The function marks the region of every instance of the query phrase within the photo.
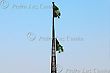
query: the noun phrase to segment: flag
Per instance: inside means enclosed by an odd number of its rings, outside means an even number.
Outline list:
[[[61,46],[58,40],[56,38],[56,51],[58,51],[60,53],[64,51],[62,44]]]
[[[53,6],[54,14],[53,12],[54,16],[55,17],[61,18],[60,17],[61,14],[58,7],[54,4]]]

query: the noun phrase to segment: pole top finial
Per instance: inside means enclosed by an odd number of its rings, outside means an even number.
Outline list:
[[[51,3],[54,4],[54,2]]]

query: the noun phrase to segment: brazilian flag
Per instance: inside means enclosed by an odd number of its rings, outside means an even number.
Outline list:
[[[61,18],[60,17],[61,14],[58,7],[54,4],[53,6],[54,14],[53,12],[54,16],[55,17]]]
[[[58,40],[56,38],[56,51],[58,51],[60,53],[64,51],[62,44],[61,46]]]

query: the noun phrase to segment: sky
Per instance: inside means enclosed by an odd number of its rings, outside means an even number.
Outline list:
[[[105,70],[105,69],[110,71],[110,0],[60,0],[62,1],[56,0],[25,0],[0,0],[0,53],[0,73],[49,73],[50,71],[51,47],[52,47],[51,43],[52,21],[52,2],[54,1],[57,6],[59,7],[61,14],[61,15],[60,19],[56,18],[55,19],[55,26],[56,36],[64,48],[64,52],[60,54],[58,52],[57,55],[57,63],[59,71],[63,68],[63,71],[59,73],[71,73],[73,72],[67,70],[71,70],[77,69],[81,70],[83,69],[87,70],[92,69]]]

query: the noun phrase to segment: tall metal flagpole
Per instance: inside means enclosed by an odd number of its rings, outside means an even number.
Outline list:
[[[53,12],[52,25],[52,45],[51,58],[51,73],[57,73],[56,66],[56,54],[55,41],[55,34],[54,21],[54,9],[53,7]],[[54,2],[52,2],[53,6],[54,8]]]

